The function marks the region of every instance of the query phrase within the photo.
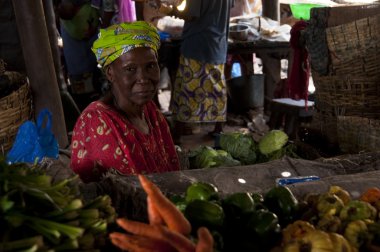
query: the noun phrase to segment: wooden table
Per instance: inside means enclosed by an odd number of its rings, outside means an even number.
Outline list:
[[[291,54],[290,45],[288,41],[276,41],[258,40],[253,41],[230,41],[228,47],[228,54],[232,55],[237,58],[243,59],[244,74],[254,74],[253,63],[253,54],[257,54],[255,55],[262,60],[263,66],[263,72],[265,75],[265,95],[266,101],[272,101],[273,95],[276,85],[281,79],[281,59],[288,59],[289,63],[288,73],[291,65]],[[227,72],[229,66],[226,66]],[[226,75],[227,79],[230,76]]]
[[[253,56],[254,54],[263,61],[263,72],[265,75],[265,99],[267,104],[272,100],[274,91],[277,83],[281,80],[281,59],[289,59],[289,68],[291,65],[291,52],[289,42],[284,42],[261,40],[257,40],[255,41],[230,41],[228,45],[228,54],[240,59],[240,63],[242,63],[244,69],[242,74],[249,75],[254,73],[253,62]],[[159,53],[160,64],[167,67],[172,81],[174,83],[179,61],[179,51],[181,40],[174,40],[172,41],[163,41]],[[226,64],[225,71],[227,79],[231,78],[230,74],[232,68],[232,64]]]

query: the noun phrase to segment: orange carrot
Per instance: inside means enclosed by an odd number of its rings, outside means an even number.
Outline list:
[[[143,252],[150,252],[154,251],[161,252],[159,251],[171,252],[175,252],[176,250],[166,242],[161,241],[148,238],[141,236],[137,236],[131,235],[115,232],[109,234],[112,243],[117,247],[123,250]]]
[[[200,227],[197,231],[198,238],[198,242],[196,246],[196,252],[210,252],[214,251],[213,245],[214,243],[213,238],[211,234],[208,229],[204,227]]]
[[[136,235],[142,236],[156,240],[167,242],[169,244],[180,252],[195,252],[195,246],[188,238],[181,234],[175,231],[170,230],[164,226],[154,225],[150,225],[143,223],[122,218],[118,218],[117,221],[118,225],[127,231]]]
[[[148,196],[147,199],[147,205],[148,215],[149,223],[152,225],[165,225],[164,221],[161,216],[157,209],[154,206],[152,202],[151,197]]]
[[[184,216],[169,199],[164,196],[158,187],[149,180],[143,175],[138,175],[141,184],[143,188],[148,195],[151,199],[152,204],[157,211],[158,211],[162,218],[169,228],[169,229],[180,233],[186,236],[190,234],[191,230],[191,226],[188,220]]]

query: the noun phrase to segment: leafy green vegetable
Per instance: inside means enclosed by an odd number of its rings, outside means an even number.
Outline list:
[[[219,155],[218,154],[216,150],[208,146],[201,146],[196,149],[190,152],[189,157],[192,169],[193,168],[206,168],[213,167],[216,163],[213,158]]]
[[[267,155],[266,155],[259,153],[257,161],[257,163],[261,163],[268,162],[279,159],[284,158],[282,157],[287,156],[293,158],[301,158],[297,155],[296,150],[297,148],[295,144],[291,143],[289,143],[282,147],[282,148],[271,153]]]
[[[232,157],[241,161],[242,164],[254,164],[256,160],[256,145],[253,139],[250,135],[238,132],[232,132],[230,133],[225,133],[220,135],[220,144],[221,148],[231,154]]]
[[[229,153],[223,150],[216,150],[208,146],[200,146],[200,147],[196,149],[189,154],[189,158],[191,167],[196,169],[203,168],[210,168],[222,166],[236,166],[241,165],[239,161],[234,159]]]
[[[78,187],[75,182],[80,177],[76,176],[53,182],[53,177],[45,173],[46,169],[38,164],[33,165],[21,163],[8,164],[0,154],[0,227],[1,251],[35,251],[86,250],[95,248],[99,246],[104,246],[107,233],[107,225],[114,222],[116,216],[116,212],[112,205],[110,195],[103,195],[84,203]]]
[[[261,154],[268,155],[283,148],[284,146],[288,141],[288,137],[286,133],[281,130],[272,130],[263,136],[259,142],[259,150]]]
[[[241,162],[233,158],[230,153],[227,152],[223,150],[217,150],[218,154],[218,156],[214,157],[215,165],[212,167],[217,167],[222,166],[227,167],[234,166],[238,166],[242,163]]]

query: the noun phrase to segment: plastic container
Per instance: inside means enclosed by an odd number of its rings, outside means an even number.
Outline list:
[[[310,19],[310,12],[312,8],[321,7],[325,7],[324,5],[318,4],[297,3],[296,3],[294,4],[290,4],[290,8],[294,17],[297,19],[308,20]]]
[[[161,42],[162,41],[166,41],[170,40],[171,36],[169,33],[160,31],[158,32],[159,34]]]
[[[252,75],[246,75],[231,79],[227,81],[227,89],[230,104],[227,106],[232,106],[233,110],[239,112],[245,111],[250,109],[259,108],[264,106],[264,74],[254,74]]]

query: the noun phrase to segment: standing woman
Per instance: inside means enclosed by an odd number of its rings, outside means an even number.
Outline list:
[[[74,172],[78,173],[83,181],[87,182],[99,180],[104,173],[109,170],[115,170],[122,174],[138,174],[153,173],[180,170],[179,161],[166,120],[151,99],[157,91],[160,75],[157,57],[157,52],[159,45],[159,36],[156,29],[149,23],[141,21],[131,23],[124,23],[113,25],[105,29],[100,30],[99,37],[95,42],[92,49],[96,56],[98,62],[102,67],[110,84],[110,90],[101,100],[91,103],[83,112],[77,122],[73,132],[72,145],[71,167]]]
[[[227,101],[226,84],[224,74],[224,64],[226,61],[228,42],[228,33],[230,10],[233,4],[233,0],[191,0],[186,2],[186,6],[183,12],[179,12],[175,7],[170,15],[176,16],[185,20],[182,36],[180,63],[176,78],[173,95],[172,110],[175,122],[174,132],[173,133],[174,141],[179,144],[184,127],[186,123],[205,123],[203,122],[215,123],[215,127],[211,134],[222,132],[222,126],[226,119],[226,115],[227,111],[226,106]]]

